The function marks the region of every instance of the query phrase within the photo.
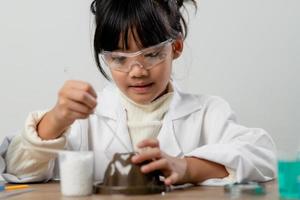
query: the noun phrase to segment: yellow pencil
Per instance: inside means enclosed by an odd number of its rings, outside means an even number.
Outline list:
[[[29,188],[29,185],[11,185],[9,186],[5,186],[5,190],[11,190],[22,189]]]

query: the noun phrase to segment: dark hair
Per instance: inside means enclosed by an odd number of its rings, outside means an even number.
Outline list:
[[[108,80],[110,79],[100,64],[99,55],[103,50],[108,51],[115,50],[121,48],[118,46],[120,39],[122,42],[122,49],[128,49],[128,35],[130,31],[138,45],[142,48],[157,44],[171,38],[176,39],[181,34],[184,39],[187,35],[187,25],[180,11],[183,6],[184,2],[192,2],[197,9],[197,6],[195,0],[94,0],[91,5],[91,10],[95,17],[95,24],[96,24],[94,36],[94,55],[97,66],[104,77]]]

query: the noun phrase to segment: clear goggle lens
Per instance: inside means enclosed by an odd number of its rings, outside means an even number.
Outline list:
[[[105,63],[108,67],[114,70],[125,72],[129,72],[131,69],[133,65],[138,65],[143,67],[146,69],[150,69],[155,66],[162,62],[169,56],[171,52],[168,47],[172,44],[173,40],[169,39],[170,40],[165,41],[154,46],[152,46],[136,52],[130,53],[115,51],[103,51],[100,55],[101,58]]]

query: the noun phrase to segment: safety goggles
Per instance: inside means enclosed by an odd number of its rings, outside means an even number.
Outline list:
[[[172,51],[168,48],[173,42],[173,39],[169,39],[165,41],[156,45],[146,48],[136,52],[126,53],[128,52],[112,51],[103,51],[100,55],[101,58],[104,62],[110,69],[119,71],[124,72],[129,72],[132,68],[134,66],[144,67],[147,70],[152,68],[162,62],[170,55]]]

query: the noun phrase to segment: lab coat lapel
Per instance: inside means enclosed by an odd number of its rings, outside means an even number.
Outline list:
[[[126,150],[128,152],[132,152],[133,150],[133,149],[130,136],[128,131],[127,120],[126,114],[125,110],[121,107],[121,104],[119,104],[119,113],[117,121],[117,128],[116,135],[119,141]]]
[[[163,125],[157,139],[158,139],[160,143],[160,147],[162,151],[163,151],[169,155],[176,157],[181,157],[183,156],[183,152],[176,138],[175,133],[173,127],[173,121],[167,118],[169,117],[165,118]]]
[[[126,115],[125,111],[122,107],[119,98],[118,93],[116,88],[113,84],[109,84],[108,86],[103,89],[103,94],[101,99],[99,99],[99,106],[96,111],[103,119],[108,127],[111,135],[110,139],[106,141],[106,145],[105,150],[113,152],[117,151],[124,152],[129,152],[133,151],[130,137],[128,131],[126,120]],[[113,140],[116,139],[117,143]]]
[[[176,132],[174,124],[179,122],[183,118],[188,115],[201,109],[201,105],[197,102],[200,100],[196,97],[192,97],[192,96],[181,92],[173,82],[174,95],[172,100],[170,106],[169,110],[166,115],[163,122],[163,126],[159,135],[158,134],[158,139],[160,142],[160,146],[163,151],[170,155],[180,157],[184,156],[183,150],[180,145],[180,141],[178,141],[176,135],[183,134],[185,133]]]

